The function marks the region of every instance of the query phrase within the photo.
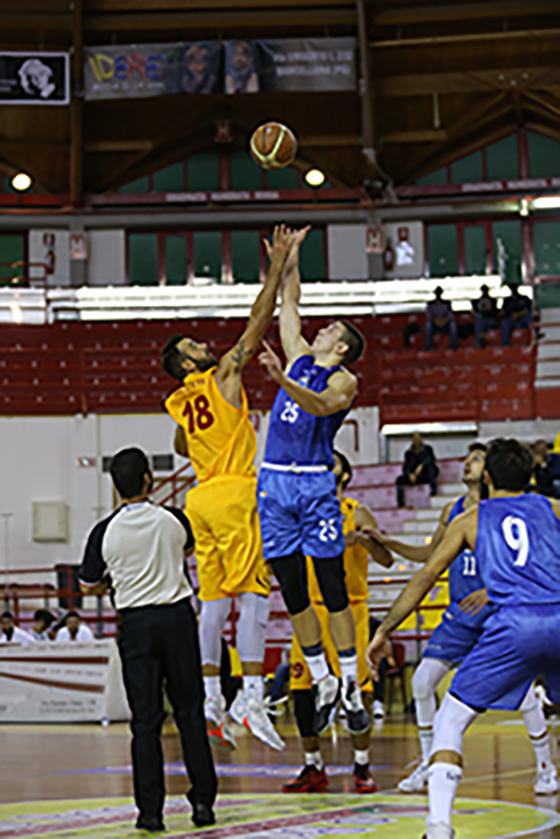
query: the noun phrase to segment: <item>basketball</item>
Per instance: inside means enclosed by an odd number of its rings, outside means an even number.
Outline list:
[[[277,122],[270,122],[257,127],[251,138],[250,147],[253,158],[263,169],[277,169],[285,167],[291,164],[295,158],[297,151],[297,141],[295,136],[289,128]]]

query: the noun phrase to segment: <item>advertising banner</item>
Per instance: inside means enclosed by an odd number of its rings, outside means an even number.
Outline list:
[[[69,69],[69,53],[21,52],[0,52],[0,104],[67,105],[70,100]]]
[[[179,93],[202,94],[225,92],[231,94],[265,91],[323,91],[354,90],[356,86],[356,43],[354,38],[321,38],[315,39],[255,40],[211,41],[133,46],[110,46],[85,49],[85,96],[87,100],[114,98],[134,98]]]

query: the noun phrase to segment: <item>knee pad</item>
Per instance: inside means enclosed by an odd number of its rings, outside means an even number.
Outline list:
[[[291,555],[270,560],[270,564],[280,586],[286,607],[290,615],[296,615],[306,610],[310,604],[308,592],[308,585],[306,563],[304,555],[299,551]]]
[[[426,657],[421,660],[413,676],[412,683],[413,695],[416,701],[427,699],[433,695],[438,684],[450,669],[448,664],[437,659]]]
[[[228,597],[217,600],[202,602],[199,624],[199,633],[202,663],[219,666],[221,661],[221,639],[224,627],[231,610],[231,601]]]
[[[292,694],[294,702],[294,710],[299,733],[301,738],[318,736],[315,727],[315,702],[311,690],[293,690]]]
[[[313,564],[319,587],[325,606],[330,613],[336,613],[345,610],[349,604],[345,580],[345,573],[343,561],[343,555],[331,558],[313,558]]]
[[[260,662],[264,659],[265,634],[270,605],[269,598],[253,593],[245,592],[238,595],[240,607],[240,614],[237,629],[237,648],[242,662]]]
[[[478,715],[476,710],[466,705],[456,697],[448,693],[444,698],[443,702],[435,718],[434,735],[432,754],[444,750],[452,751],[460,755],[462,754],[463,737],[466,730]]]

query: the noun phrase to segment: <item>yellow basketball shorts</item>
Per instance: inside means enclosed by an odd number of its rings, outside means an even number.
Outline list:
[[[366,661],[366,652],[369,641],[369,614],[367,602],[362,601],[350,605],[354,618],[356,638],[356,648],[358,663],[358,680],[361,690],[367,692],[373,691],[373,687]],[[297,638],[294,633],[290,654],[290,690],[307,690],[311,688],[312,682],[310,672],[306,663]],[[318,618],[321,628],[321,639],[327,660],[335,676],[341,679],[341,673],[339,661],[335,645],[331,637],[329,623],[329,613],[325,606],[314,603],[313,608]]]
[[[249,592],[265,596],[270,595],[270,581],[268,569],[262,554],[262,542],[256,496],[256,478],[234,475],[227,475],[212,479],[190,490],[187,495],[186,510],[194,535],[200,599],[204,601],[216,600],[243,592]]]

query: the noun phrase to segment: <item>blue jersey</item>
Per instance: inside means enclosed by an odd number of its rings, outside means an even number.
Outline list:
[[[264,459],[265,464],[333,467],[334,463],[332,452],[335,436],[350,408],[322,417],[314,416],[298,406],[284,389],[280,389],[273,404],[268,431]],[[341,367],[326,368],[315,364],[313,355],[305,355],[296,360],[288,373],[288,377],[311,390],[319,393],[327,389],[329,377]]]
[[[480,627],[493,611],[491,606],[487,605],[476,615],[465,614],[459,607],[459,603],[468,595],[485,587],[477,563],[477,558],[470,549],[465,549],[449,567],[449,584],[450,604],[449,611],[455,620],[473,627]],[[464,503],[466,496],[461,496],[454,504],[449,515],[448,524],[459,515],[465,512]]]
[[[542,495],[530,494],[482,500],[478,508],[478,521],[475,551],[481,575],[491,600],[497,605],[519,606],[523,605],[560,604],[560,521],[552,508],[550,501]]]

